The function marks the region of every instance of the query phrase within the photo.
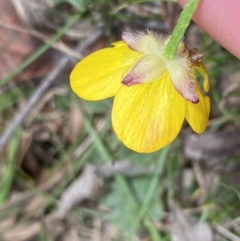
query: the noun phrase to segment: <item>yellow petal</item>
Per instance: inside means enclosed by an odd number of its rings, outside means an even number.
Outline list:
[[[198,65],[196,65],[196,68],[202,76],[203,78],[203,85],[204,91],[208,92],[209,90],[209,82],[208,75],[206,71],[205,67],[202,63],[198,63]]]
[[[98,51],[88,56],[78,63],[73,70],[70,76],[70,83],[73,90],[76,94],[82,98],[89,100],[98,100],[114,96],[121,86],[122,74],[132,67],[142,56],[142,55],[128,48],[124,42],[121,41],[116,43],[116,47],[112,48],[106,48]]]
[[[205,130],[208,122],[210,110],[210,102],[209,97],[203,94],[196,83],[195,82],[195,87],[197,94],[199,98],[199,102],[196,104],[194,104],[188,101],[185,102],[187,102],[186,107],[186,118],[188,122],[192,128],[195,132],[200,134],[201,133]]]
[[[126,45],[126,43],[124,41],[120,40],[118,41],[110,44],[116,48],[117,47],[127,46]]]
[[[165,146],[174,140],[178,134],[182,125],[185,115],[185,100],[175,89],[172,84],[168,75],[166,78],[147,84],[134,85],[130,87],[122,86],[116,95],[114,101],[112,115],[112,121],[113,127],[118,137],[126,146],[135,151],[148,153],[149,152],[153,152]]]

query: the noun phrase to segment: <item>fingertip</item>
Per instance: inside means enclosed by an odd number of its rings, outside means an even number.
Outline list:
[[[240,40],[240,16],[239,12],[240,8],[240,1],[238,0],[224,1],[226,0],[200,0],[198,7],[193,17],[194,22],[196,22],[202,29],[216,40],[220,44],[230,52],[237,57],[240,58],[240,50],[239,46]],[[183,7],[186,1],[187,0],[177,0],[179,4]]]

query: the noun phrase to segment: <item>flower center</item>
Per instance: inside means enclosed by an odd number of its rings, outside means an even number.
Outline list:
[[[143,84],[152,82],[160,80],[166,78],[167,74],[169,75],[172,83],[176,90],[187,100],[193,103],[198,103],[199,99],[196,93],[195,87],[196,85],[196,77],[192,74],[195,64],[200,63],[203,55],[196,54],[195,50],[191,52],[186,48],[183,42],[180,43],[178,49],[176,58],[172,60],[165,59],[162,55],[163,50],[168,42],[169,38],[159,39],[151,33],[145,35],[141,34],[137,35],[132,35],[134,34],[124,32],[122,36],[123,41],[134,51],[140,52],[145,55],[134,65],[132,69],[123,75],[122,85],[131,86],[135,84]]]

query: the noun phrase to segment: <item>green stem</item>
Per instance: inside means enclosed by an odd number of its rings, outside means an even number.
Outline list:
[[[184,7],[183,11],[181,13],[177,23],[170,38],[168,43],[163,51],[163,56],[168,59],[171,60],[173,60],[176,56],[176,54],[179,44],[181,41],[183,37],[187,27],[188,27],[194,13],[197,7],[200,0],[188,0]]]

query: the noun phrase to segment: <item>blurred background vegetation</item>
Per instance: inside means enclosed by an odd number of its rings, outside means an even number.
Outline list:
[[[124,0],[18,0],[7,1],[0,0],[0,34],[1,40],[0,79],[0,240],[5,241],[108,241],[112,240],[171,241],[240,241],[240,231],[240,93],[240,62],[220,46],[193,23],[189,27],[185,39],[188,48],[196,47],[204,52],[204,60],[211,84],[211,115],[208,127],[205,133],[201,135],[194,134],[186,123],[176,141],[162,150],[151,154],[138,154],[123,146],[116,137],[112,129],[110,120],[112,99],[96,102],[87,102],[76,97],[69,87],[69,73],[77,62],[83,57],[120,39],[123,31],[135,32],[150,29],[157,33],[166,35],[172,31],[181,10],[177,3],[148,0],[144,1]]]

